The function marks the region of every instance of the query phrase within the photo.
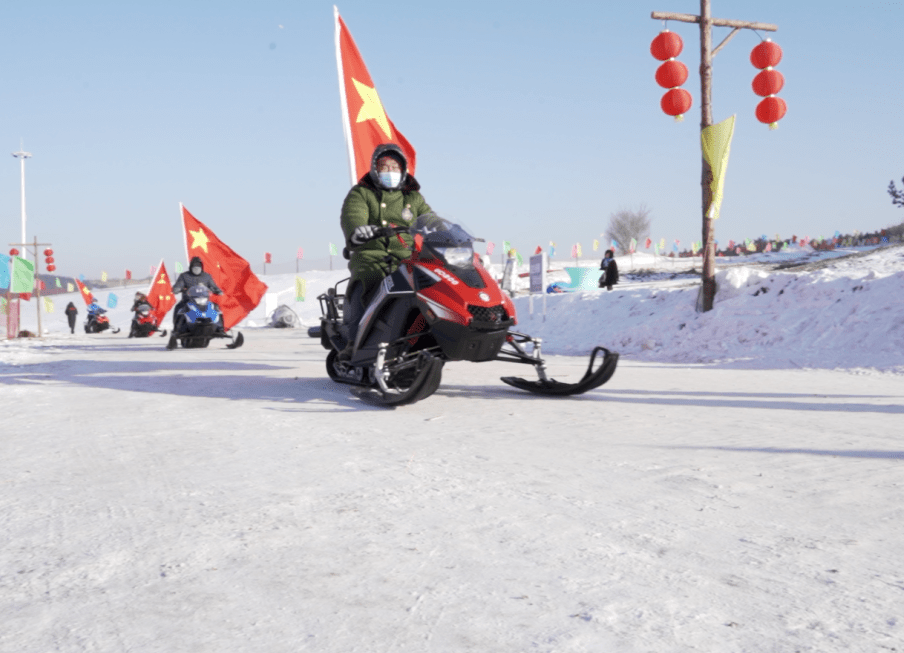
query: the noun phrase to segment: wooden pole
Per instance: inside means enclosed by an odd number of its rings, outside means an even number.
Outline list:
[[[667,12],[651,12],[651,18],[657,20],[671,20],[700,24],[701,132],[713,124],[712,111],[712,61],[717,52],[741,29],[750,29],[766,31],[777,31],[777,25],[772,24],[716,18],[712,18],[710,0],[700,0],[700,16]],[[714,226],[712,217],[708,214],[712,199],[711,183],[713,179],[712,168],[701,153],[702,166],[701,175],[702,207],[702,244],[703,252],[701,302],[701,310],[705,312],[712,309],[716,290],[715,270]],[[733,27],[733,31],[713,50],[711,26]]]

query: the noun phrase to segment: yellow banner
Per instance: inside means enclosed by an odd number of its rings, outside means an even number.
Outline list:
[[[304,301],[306,293],[306,280],[296,276],[295,280],[296,292],[296,301]]]
[[[708,217],[715,219],[719,217],[720,209],[724,194],[724,182],[729,156],[735,121],[735,115],[717,124],[704,128],[701,133],[702,147],[704,157],[712,169],[713,179],[711,183],[712,201],[707,213]]]

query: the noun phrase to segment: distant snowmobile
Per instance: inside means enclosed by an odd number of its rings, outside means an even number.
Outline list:
[[[89,308],[84,326],[85,333],[90,334],[102,332],[111,328],[109,320],[104,314],[106,311],[100,307],[92,308],[92,306],[97,306],[92,304]],[[118,328],[112,328],[111,333],[117,333],[121,330]]]
[[[231,350],[240,347],[243,343],[243,337],[240,332],[234,337],[224,330],[222,314],[217,304],[209,299],[210,290],[205,286],[200,284],[191,287],[188,291],[188,300],[184,307],[179,309],[175,317],[175,325],[166,349],[173,350],[180,344],[184,348],[206,348],[211,340],[217,338],[228,338],[233,341],[225,346]]]
[[[378,230],[378,239],[410,234],[413,245],[410,257],[399,261],[399,269],[384,278],[361,319],[350,357],[346,361],[338,356],[348,342],[342,319],[344,296],[334,287],[318,297],[323,314],[321,321],[321,344],[330,351],[325,362],[330,379],[366,389],[364,396],[380,404],[392,406],[413,403],[431,395],[439,387],[443,365],[449,361],[504,361],[532,365],[540,379],[532,382],[518,377],[504,377],[500,380],[516,388],[543,395],[577,395],[605,384],[615,372],[619,355],[601,347],[594,348],[586,374],[575,384],[563,383],[548,378],[539,340],[511,329],[517,322],[513,303],[472,251],[475,239],[460,226],[432,214],[419,216],[412,227],[386,227]],[[524,346],[533,343],[529,353]],[[600,364],[594,367],[599,354]]]
[[[167,330],[160,330],[156,316],[153,312],[153,307],[147,303],[140,303],[135,310],[135,316],[133,317],[128,337],[148,337],[155,333],[160,332],[160,337],[166,336]]]

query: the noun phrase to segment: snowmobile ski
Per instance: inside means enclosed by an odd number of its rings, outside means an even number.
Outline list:
[[[501,377],[502,381],[516,388],[543,395],[552,396],[568,396],[581,394],[605,384],[613,375],[617,366],[619,355],[599,346],[593,350],[587,371],[582,379],[576,383],[565,383],[542,377],[537,381],[530,381],[517,377]],[[594,370],[595,359],[601,351],[604,357],[598,368]]]
[[[242,333],[238,332],[233,341],[225,346],[228,349],[235,349],[240,347],[243,345],[244,339]]]

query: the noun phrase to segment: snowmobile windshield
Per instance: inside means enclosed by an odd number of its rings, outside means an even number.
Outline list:
[[[209,299],[209,289],[203,285],[200,284],[193,286],[189,289],[188,294],[190,301],[194,302],[198,307],[203,308],[207,306]]]
[[[149,315],[152,309],[150,305],[146,303],[141,303],[137,309],[137,313],[143,317]]]
[[[424,246],[437,257],[445,261],[448,266],[457,268],[473,266],[473,242],[478,241],[462,226],[432,213],[418,216],[411,228],[412,235],[420,235],[423,239]]]

